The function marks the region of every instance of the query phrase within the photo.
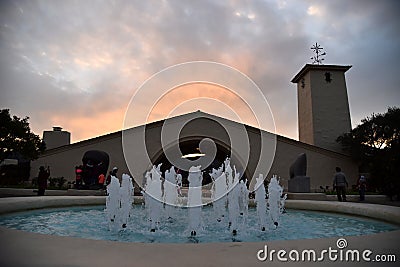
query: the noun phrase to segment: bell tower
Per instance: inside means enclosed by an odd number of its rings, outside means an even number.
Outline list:
[[[352,66],[306,64],[296,75],[290,82],[297,83],[299,141],[334,151],[340,152],[341,148],[340,144],[336,142],[337,137],[351,130],[351,123],[348,99],[345,76],[345,72],[349,70]]]

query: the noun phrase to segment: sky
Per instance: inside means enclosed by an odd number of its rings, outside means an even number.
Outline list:
[[[400,42],[400,1],[340,0],[330,1],[314,0],[216,1],[212,0],[168,1],[9,1],[1,0],[0,8],[0,108],[8,108],[12,114],[22,117],[29,116],[31,129],[42,137],[42,130],[51,130],[53,126],[60,126],[71,133],[72,142],[78,141],[121,130],[125,112],[133,95],[150,76],[172,65],[193,61],[213,61],[231,66],[251,78],[261,90],[269,104],[276,123],[276,133],[298,140],[296,84],[289,82],[306,63],[312,63],[313,52],[310,47],[318,41],[327,53],[324,64],[353,65],[346,75],[350,110],[353,127],[360,123],[361,119],[373,113],[385,112],[389,106],[400,106],[400,73],[398,65]],[[155,120],[168,116],[170,109],[184,101],[199,97],[215,98],[235,104],[235,99],[224,93],[224,89],[217,86],[203,90],[186,85],[184,90],[172,92],[160,101],[155,113],[149,117]],[[179,109],[184,112],[200,109],[206,111],[208,107],[201,100]]]

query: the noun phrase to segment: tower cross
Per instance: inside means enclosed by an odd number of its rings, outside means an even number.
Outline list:
[[[310,58],[313,60],[312,64],[316,64],[321,65],[323,60],[325,60],[325,59],[321,57],[326,55],[326,52],[322,52],[323,48],[317,43],[311,47],[312,48],[310,49],[314,51],[316,55]]]

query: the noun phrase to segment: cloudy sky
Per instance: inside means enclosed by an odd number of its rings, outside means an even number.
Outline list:
[[[201,60],[218,62],[232,66],[250,77],[260,88],[270,104],[276,123],[277,133],[297,139],[297,111],[296,86],[289,81],[314,56],[310,48],[316,42],[321,43],[327,54],[325,64],[340,64],[353,66],[346,74],[351,114],[353,126],[357,125],[361,119],[374,112],[384,112],[388,106],[400,106],[400,73],[398,65],[400,42],[400,5],[398,1],[351,0],[315,1],[266,0],[262,1],[173,1],[14,1],[0,1],[0,108],[7,108],[20,117],[29,116],[32,130],[41,135],[43,130],[50,130],[52,126],[61,126],[72,133],[73,142],[120,130],[130,98],[145,80],[162,69],[184,62]],[[218,97],[223,90],[199,90],[208,98]],[[179,101],[180,94],[174,93],[168,101],[164,100],[167,106]],[[160,109],[152,118],[157,119],[167,115]],[[197,106],[192,106],[193,110],[202,109],[201,100]],[[194,92],[199,89],[187,87],[185,92]],[[185,94],[184,100],[191,99]]]

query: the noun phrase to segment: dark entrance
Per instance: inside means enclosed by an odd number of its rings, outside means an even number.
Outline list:
[[[203,172],[203,185],[211,184],[212,180],[210,174],[213,168],[217,169],[223,164],[227,157],[231,157],[231,152],[223,145],[216,142],[217,152],[216,156],[214,160]],[[201,139],[192,139],[186,141],[180,142],[179,145],[182,155],[185,155],[195,153],[199,153],[198,149]],[[161,169],[162,173],[171,168],[172,165],[166,157],[164,153],[161,153],[153,162],[154,166],[162,163]],[[243,169],[238,161],[234,159],[231,159],[231,166],[235,165],[237,169],[242,175],[242,179],[247,179],[246,173]],[[188,171],[180,170],[176,169],[182,176],[183,186],[188,187]],[[187,160],[194,161],[200,157],[194,157]]]

